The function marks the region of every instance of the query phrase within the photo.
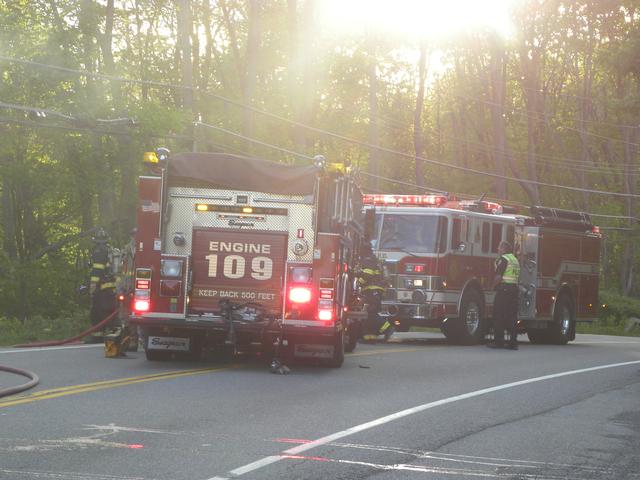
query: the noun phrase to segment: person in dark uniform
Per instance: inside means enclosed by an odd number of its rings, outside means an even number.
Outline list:
[[[495,276],[494,283],[496,291],[493,308],[493,318],[494,340],[486,345],[491,348],[506,348],[514,350],[518,349],[516,328],[518,305],[518,279],[520,271],[520,266],[518,260],[513,253],[512,246],[507,242],[500,242],[498,249],[499,256],[495,262]],[[505,330],[510,334],[509,342],[505,345]]]
[[[90,285],[91,303],[91,310],[90,314],[91,324],[95,325],[102,321],[115,310],[117,305],[115,279],[111,270],[109,254],[108,236],[104,230],[100,227],[93,238],[94,244],[91,261]],[[88,340],[101,341],[100,335]]]
[[[377,337],[377,335],[384,335],[386,340],[393,334],[394,330],[389,321],[382,322],[379,313],[381,309],[383,295],[385,288],[385,283],[383,273],[379,261],[372,250],[369,242],[365,242],[362,249],[361,254],[358,281],[367,306],[367,320],[365,324],[365,332],[364,339],[371,339]]]

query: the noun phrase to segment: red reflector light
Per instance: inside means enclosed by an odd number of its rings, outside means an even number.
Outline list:
[[[405,268],[405,272],[408,273],[424,273],[425,271],[425,265],[423,264],[406,264]]]
[[[323,299],[333,299],[333,289],[320,289],[320,298]]]
[[[333,318],[333,311],[331,310],[322,309],[318,311],[318,319],[324,321],[331,321]]]
[[[149,289],[150,287],[150,280],[145,280],[137,279],[136,282],[136,289]]]
[[[312,294],[310,288],[304,287],[292,287],[289,292],[289,300],[294,303],[307,303],[311,301]]]
[[[146,300],[136,300],[134,303],[134,310],[140,312],[144,312],[149,311],[150,307],[150,302]]]

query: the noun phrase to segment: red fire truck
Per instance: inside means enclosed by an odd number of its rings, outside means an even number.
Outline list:
[[[490,328],[494,295],[492,287],[494,263],[501,240],[510,242],[521,264],[520,287],[519,326],[526,331],[531,342],[564,344],[575,338],[576,321],[593,321],[597,315],[600,248],[601,236],[587,214],[543,207],[532,207],[528,216],[505,212],[501,205],[486,201],[458,201],[446,195],[365,195],[366,229],[378,257],[383,261],[388,284],[383,301],[382,314],[395,322],[397,330],[405,331],[412,326],[439,327],[448,339],[456,343],[476,343],[482,341]]]
[[[212,349],[230,347],[235,351],[260,348],[269,350],[275,344],[297,357],[317,358],[337,368],[343,363],[344,351],[355,348],[355,338],[349,338],[347,316],[354,251],[363,231],[362,196],[349,171],[340,164],[327,164],[320,155],[310,166],[292,166],[248,157],[217,153],[189,153],[170,156],[168,151],[162,149],[145,155],[145,161],[150,167],[149,173],[140,177],[130,323],[139,327],[147,358],[154,361],[177,353],[196,355],[204,348]]]

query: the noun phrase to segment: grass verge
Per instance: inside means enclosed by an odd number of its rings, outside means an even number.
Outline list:
[[[22,343],[26,343],[47,340],[59,340],[69,338],[76,335],[86,329],[90,326],[89,315],[87,311],[72,312],[60,318],[54,319],[36,316],[27,319],[23,322],[13,318],[0,317],[0,346],[9,346]]]

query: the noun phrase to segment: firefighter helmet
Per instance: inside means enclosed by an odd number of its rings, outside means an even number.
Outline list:
[[[107,243],[108,239],[108,236],[106,232],[103,228],[99,228],[95,233],[93,237],[93,241],[96,243]]]

